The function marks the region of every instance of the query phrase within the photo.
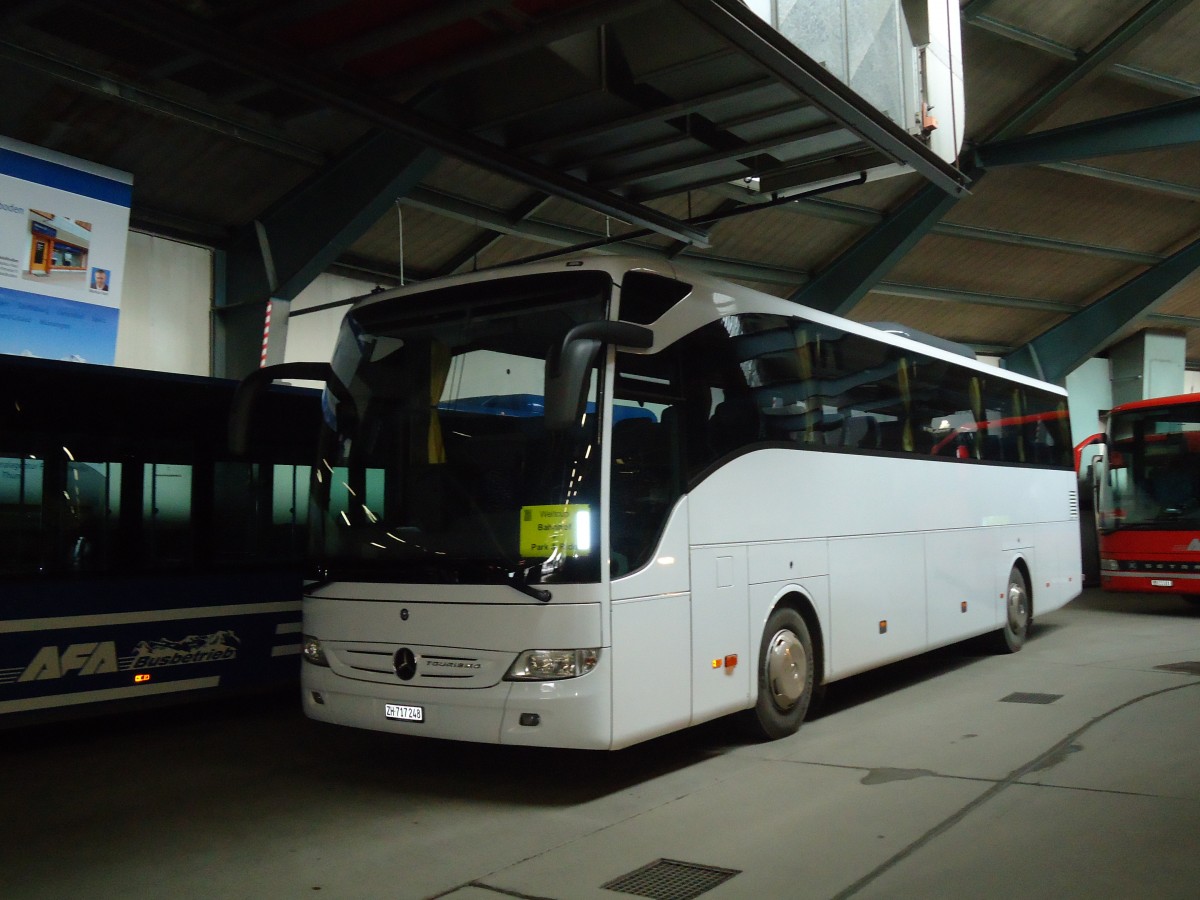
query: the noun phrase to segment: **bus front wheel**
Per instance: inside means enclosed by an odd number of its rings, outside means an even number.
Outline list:
[[[799,613],[789,608],[778,608],[771,614],[764,630],[759,653],[756,706],[748,712],[748,723],[756,736],[772,740],[795,733],[803,722],[812,698],[814,683],[814,664],[811,640],[807,626]]]
[[[1021,649],[1027,638],[1032,619],[1032,609],[1027,582],[1023,572],[1019,567],[1014,566],[1010,573],[1005,598],[1005,617],[1003,626],[993,634],[992,646],[997,653],[1014,653]]]

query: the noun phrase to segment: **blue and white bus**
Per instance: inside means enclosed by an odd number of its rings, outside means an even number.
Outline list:
[[[724,715],[739,714],[764,738],[787,736],[800,726],[814,694],[833,681],[964,639],[988,634],[1000,650],[1019,651],[1034,617],[1065,605],[1081,588],[1077,497],[1065,391],[932,345],[660,263],[599,256],[482,272],[362,298],[343,319],[324,396],[321,453],[312,484],[311,549],[316,578],[304,600],[303,707],[312,719],[403,734],[496,743],[612,750]]]
[[[237,457],[227,449],[228,425],[236,382],[68,362],[0,355],[0,728],[227,694],[231,690],[298,684],[301,596],[309,481],[320,417],[320,395],[310,390],[276,386],[259,402],[252,457]]]

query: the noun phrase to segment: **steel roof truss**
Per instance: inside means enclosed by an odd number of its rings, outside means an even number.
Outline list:
[[[1192,0],[1152,0],[1092,49],[1084,54],[1068,74],[1054,84],[1041,90],[1037,98],[1004,126],[994,138],[1001,139],[1026,131],[1028,127],[1042,120],[1063,98],[1068,91],[1099,75],[1119,52],[1126,52],[1150,35],[1152,26],[1158,21],[1175,13]]]
[[[105,4],[97,8],[106,15],[187,49],[204,53],[222,64],[273,83],[289,92],[335,107],[382,127],[489,170],[628,222],[682,240],[708,246],[707,234],[637,203],[633,203],[515,155],[504,148],[452,128],[384,98],[366,94],[356,84],[333,73],[320,72],[289,57],[220,30],[206,27],[193,17],[177,14],[158,4],[129,0],[119,4]]]
[[[923,237],[930,232],[944,214],[956,203],[958,198],[948,194],[933,185],[927,185],[895,212],[888,216],[865,237],[840,256],[807,285],[789,298],[795,302],[839,315],[846,315],[899,260]]]
[[[269,297],[291,300],[382,216],[399,196],[409,191],[431,170],[439,155],[387,131],[374,133],[257,219],[257,235],[244,228],[230,249],[225,297],[228,305],[264,301]],[[264,266],[263,257],[269,257],[270,263]]]
[[[1090,357],[1099,352],[1145,318],[1200,267],[1200,240],[1196,240],[1163,262],[1135,277],[1005,358],[1007,368],[1055,382],[1062,382],[1068,374]]]
[[[263,117],[200,104],[193,100],[185,103],[165,92],[124,79],[110,72],[98,72],[31,46],[26,34],[20,44],[7,37],[0,37],[0,58],[8,59],[41,74],[96,94],[107,100],[113,100],[148,111],[153,114],[179,120],[216,133],[233,140],[311,165],[322,165],[325,159],[319,152],[299,143],[290,135],[266,122]]]
[[[421,87],[478,68],[482,65],[503,60],[567,37],[602,26],[614,21],[638,14],[659,4],[663,0],[596,0],[592,3],[551,17],[542,24],[511,37],[490,42],[484,51],[474,48],[443,58],[437,62],[408,69],[393,78],[380,79],[376,85],[382,92],[394,95]]]
[[[631,130],[640,126],[664,122],[671,118],[702,110],[707,105],[747,95],[775,84],[773,80],[763,77],[719,91],[649,109],[641,109],[637,112],[618,119],[607,119],[597,124],[573,129],[567,132],[558,132],[524,140],[513,148],[522,153],[544,155],[562,152],[581,144],[585,146],[598,138]],[[560,101],[564,104],[576,101],[572,100]],[[490,121],[484,128],[494,127]],[[806,105],[798,102],[794,106]]]
[[[998,20],[988,15],[968,13],[968,6],[962,9],[962,20],[973,26],[1056,57],[1078,63],[1085,61],[1087,54],[1040,34]],[[1200,85],[1169,75],[1122,63],[1109,65],[1108,71],[1126,80],[1148,86],[1154,89],[1183,97],[1196,96],[1200,91]]]
[[[1200,142],[1200,97],[1175,102],[1147,109],[1039,132],[1025,137],[987,143],[977,149],[977,162],[985,168],[1013,165],[1038,165],[1139,152]]]

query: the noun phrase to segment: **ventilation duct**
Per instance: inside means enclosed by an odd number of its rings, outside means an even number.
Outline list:
[[[965,117],[959,0],[746,0],[747,7],[770,23],[779,32],[882,113],[923,142],[943,161],[954,163],[964,138]],[[900,165],[888,165],[866,173],[869,180],[912,171]]]

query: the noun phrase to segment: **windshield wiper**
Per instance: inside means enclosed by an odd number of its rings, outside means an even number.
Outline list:
[[[519,567],[507,573],[507,583],[514,589],[543,603],[548,602],[553,598],[550,591],[534,587],[528,583],[528,569]]]

